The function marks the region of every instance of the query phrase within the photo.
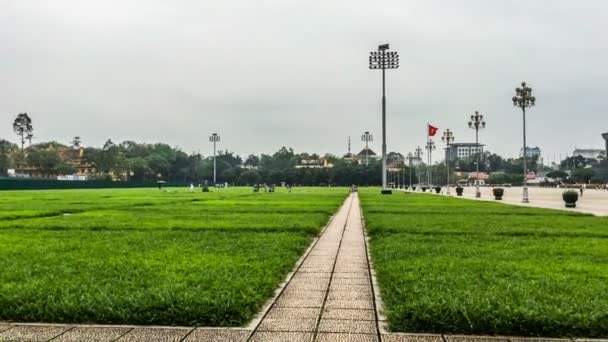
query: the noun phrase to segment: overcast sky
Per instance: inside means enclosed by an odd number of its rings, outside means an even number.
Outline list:
[[[284,145],[299,151],[345,154],[349,135],[355,151],[362,149],[361,132],[368,130],[374,134],[373,150],[380,151],[381,131],[380,72],[368,69],[368,53],[387,41],[400,55],[401,68],[387,72],[387,132],[389,149],[405,153],[425,143],[425,122],[453,130],[457,142],[474,142],[474,131],[467,128],[468,116],[478,109],[487,118],[487,127],[479,136],[488,149],[506,156],[516,156],[522,144],[522,113],[511,105],[514,88],[525,79],[534,90],[538,105],[528,112],[528,144],[541,147],[547,162],[571,152],[574,147],[603,147],[600,133],[608,131],[608,1],[504,0],[418,1],[306,0],[239,0],[225,1],[193,0],[171,1],[161,0],[0,0],[0,137],[18,141],[12,130],[12,121],[18,112],[28,112],[34,121],[35,141],[57,140],[65,143],[78,134],[86,145],[100,145],[109,138],[116,142],[128,139],[149,142],[160,141],[208,155],[212,149],[207,137],[212,131],[221,134],[220,148],[243,154],[272,152]]]

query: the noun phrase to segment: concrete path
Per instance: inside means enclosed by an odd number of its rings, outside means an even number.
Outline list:
[[[521,202],[522,194],[522,187],[505,187],[504,194],[502,202],[509,204],[524,206],[563,210],[593,214],[599,216],[608,216],[608,190],[585,189],[583,197],[579,197],[576,208],[565,208],[562,198],[562,193],[566,188],[543,188],[533,187],[529,188],[529,197],[530,203],[526,204]],[[492,193],[492,187],[481,187],[481,200],[487,200],[494,201],[494,197]],[[463,198],[475,199],[475,187],[464,187]],[[456,196],[454,188],[451,188],[452,196]]]
[[[388,333],[378,312],[381,305],[373,275],[373,268],[368,255],[367,244],[363,226],[358,194],[351,194],[320,236],[301,260],[263,312],[246,328],[148,327],[134,326],[36,324],[12,324],[0,323],[0,342],[17,341],[133,341],[244,342],[407,342],[536,342],[573,341],[566,339],[526,339],[506,337],[438,335]],[[594,340],[579,340],[587,342]]]
[[[354,194],[349,197],[310,252],[254,332],[248,341],[281,341],[300,342],[323,341],[379,341],[379,335],[371,277],[367,254],[366,242],[363,230],[358,196]]]

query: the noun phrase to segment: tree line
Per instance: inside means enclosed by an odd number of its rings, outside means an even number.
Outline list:
[[[7,176],[7,169],[32,166],[48,177],[77,173],[79,166],[74,164],[74,158],[78,158],[78,153],[72,152],[62,157],[59,151],[83,151],[83,162],[93,166],[95,170],[89,179],[110,179],[126,181],[155,181],[160,179],[170,182],[192,182],[197,184],[213,180],[213,157],[194,153],[187,153],[177,147],[173,147],[165,143],[140,143],[128,140],[116,144],[109,138],[102,146],[82,148],[82,140],[78,135],[66,144],[53,141],[31,144],[34,131],[31,118],[25,113],[19,113],[13,123],[13,130],[19,138],[18,145],[6,139],[0,139],[0,176]],[[350,155],[342,156],[297,153],[291,148],[283,147],[271,154],[250,155],[244,158],[230,151],[219,151],[216,157],[218,182],[239,185],[249,185],[262,183],[273,184],[287,183],[305,185],[381,185],[381,160],[370,158],[368,165]],[[549,177],[564,180],[583,182],[595,181],[602,182],[608,181],[608,163],[601,159],[587,159],[580,156],[563,159],[558,171],[540,164],[536,157],[528,159],[528,170],[537,172],[554,172]],[[399,179],[400,184],[409,183],[410,175],[414,184],[420,179],[425,180],[427,169],[431,172],[434,184],[446,184],[447,172],[444,162],[436,163],[429,168],[423,163],[410,162],[402,153],[390,152],[386,158],[392,172],[389,179]],[[479,171],[491,173],[489,184],[520,184],[523,180],[523,158],[505,159],[496,154],[485,151],[479,155]],[[450,162],[451,180],[458,180],[468,173],[476,170],[477,154]],[[321,167],[322,158],[333,167]],[[565,169],[570,172],[570,176],[564,173]],[[24,146],[29,140],[29,146]]]

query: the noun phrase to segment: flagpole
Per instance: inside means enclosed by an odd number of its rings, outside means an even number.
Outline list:
[[[430,165],[431,161],[430,152],[430,148],[428,148],[430,145],[430,137],[429,130],[430,124],[431,123],[427,122],[426,133],[427,131],[427,186],[430,187]]]

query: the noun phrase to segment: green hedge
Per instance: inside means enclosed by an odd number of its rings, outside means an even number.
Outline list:
[[[4,178],[0,178],[0,190],[27,190],[60,189],[83,189],[106,188],[130,188],[153,187],[157,187],[157,182],[134,182],[97,180],[85,181],[65,181],[50,179],[26,179]],[[167,183],[162,186],[164,187],[169,186],[189,186],[190,183]]]

